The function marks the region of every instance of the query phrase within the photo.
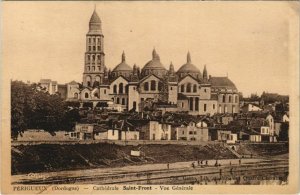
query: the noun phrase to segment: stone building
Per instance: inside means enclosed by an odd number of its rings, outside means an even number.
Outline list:
[[[121,106],[123,110],[132,110],[141,111],[141,105],[146,101],[158,102],[177,106],[177,111],[185,111],[193,115],[202,115],[220,113],[239,113],[239,100],[238,91],[234,83],[227,77],[211,77],[209,74],[205,65],[202,73],[198,66],[193,64],[190,53],[187,54],[187,61],[176,72],[172,63],[170,64],[168,69],[166,69],[155,49],[152,51],[152,57],[141,69],[136,65],[131,66],[126,63],[126,57],[124,51],[121,57],[121,61],[112,71],[107,68],[105,64],[104,41],[101,20],[96,11],[94,11],[89,22],[89,29],[86,35],[86,50],[85,54],[83,78],[82,83],[71,82],[66,84],[66,101],[93,102],[94,107],[99,102],[109,102]]]

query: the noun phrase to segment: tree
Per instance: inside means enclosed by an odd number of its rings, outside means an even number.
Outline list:
[[[282,141],[288,141],[289,139],[288,133],[289,129],[289,123],[282,123],[280,132],[279,133],[279,140]]]
[[[31,89],[31,86],[27,85],[24,83],[20,81],[12,81],[11,84],[11,136],[12,138],[16,138],[18,134],[24,132],[25,129],[28,128],[28,116],[34,111],[35,107],[35,103],[32,99],[31,97],[33,96],[34,90]]]
[[[55,131],[62,130],[69,130],[73,128],[75,123],[80,120],[79,113],[78,109],[74,108],[68,108],[68,104],[60,98],[60,96],[56,94],[51,95],[43,90],[36,84],[28,85],[20,81],[12,81],[11,84],[11,138],[17,138],[18,134],[22,134],[26,129],[42,129],[51,133]]]

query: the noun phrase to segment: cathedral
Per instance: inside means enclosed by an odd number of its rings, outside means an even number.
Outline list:
[[[78,83],[73,81],[63,86],[54,86],[58,84],[40,81],[42,85],[46,86],[53,91],[58,91],[67,101],[92,102],[94,106],[101,102],[117,105],[124,110],[132,110],[141,111],[141,105],[146,102],[157,102],[173,108],[177,111],[185,111],[193,115],[202,115],[220,113],[239,113],[239,100],[238,91],[234,83],[227,77],[213,77],[209,75],[205,65],[202,73],[198,68],[198,66],[193,64],[190,53],[188,51],[186,62],[175,72],[172,62],[167,70],[160,60],[160,57],[155,48],[152,52],[152,58],[140,69],[135,63],[132,67],[126,63],[126,56],[124,52],[122,53],[120,63],[111,70],[107,68],[105,64],[104,41],[104,36],[102,31],[101,20],[95,9],[89,21],[89,29],[86,35],[86,48],[82,83]]]

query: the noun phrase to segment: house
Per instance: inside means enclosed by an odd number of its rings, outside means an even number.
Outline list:
[[[103,124],[99,125],[95,125],[94,128],[94,139],[97,140],[119,140],[120,136],[120,131],[118,129],[114,129],[109,126],[106,124]]]
[[[208,130],[207,123],[203,121],[200,121],[196,122],[192,121],[187,125],[182,125],[176,128],[176,139],[179,140],[198,141],[208,141]]]
[[[243,131],[239,132],[239,139],[245,141],[256,142],[260,142],[262,141],[261,136],[259,133],[252,129],[250,129]]]
[[[109,130],[101,131],[96,131],[94,135],[95,140],[119,140],[120,136],[119,133],[120,135],[120,131],[116,129],[107,129]]]
[[[222,113],[224,114],[217,113],[219,114],[215,114],[213,117],[216,123],[224,125],[228,125],[232,120],[233,122],[233,115],[228,113]]]
[[[75,125],[75,130],[74,132],[70,132],[70,137],[74,139],[85,140],[93,140],[94,138],[93,139],[93,134],[94,124],[85,124],[79,123]]]
[[[124,125],[122,127],[121,136],[121,140],[127,141],[130,140],[139,140],[139,131],[137,127],[136,127],[132,124],[126,120],[124,123]]]
[[[231,133],[226,141],[226,143],[231,144],[232,144],[236,143],[238,139],[238,135],[235,133]]]
[[[274,120],[272,116],[273,115],[268,114],[266,118],[260,117],[255,118],[251,119],[249,127],[261,135],[261,141],[270,142],[277,142],[277,139],[275,135],[275,129]]]
[[[269,105],[264,105],[263,110],[266,112],[275,112],[275,104],[267,104]]]
[[[213,141],[226,141],[229,137],[231,133],[231,131],[226,129],[227,128],[215,127],[210,127],[209,130],[210,140]]]
[[[122,131],[121,134],[121,140],[127,141],[130,140],[139,140],[139,131],[135,130],[129,130],[127,131]]]
[[[150,122],[143,126],[142,125],[140,132],[140,139],[143,140],[171,140],[171,125],[166,123],[160,123],[157,121],[148,121]]]
[[[258,106],[260,105],[250,103],[248,104],[246,104],[241,108],[242,112],[246,112],[257,111],[262,111],[262,109]]]
[[[251,136],[249,138],[250,142],[261,142],[262,140],[261,135],[257,134],[252,134],[248,135]]]

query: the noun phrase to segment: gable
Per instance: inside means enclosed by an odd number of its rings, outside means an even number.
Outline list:
[[[162,80],[156,76],[152,74],[153,75],[150,75],[142,80],[140,83],[143,84],[141,83],[149,82],[153,80],[158,81]]]
[[[81,94],[82,93],[88,92],[89,94],[90,90],[89,88],[85,88],[81,90]]]
[[[128,81],[122,76],[117,77],[113,82],[112,80],[111,85],[117,84],[121,83],[128,84]]]
[[[179,85],[189,83],[194,84],[198,84],[198,81],[194,78],[189,75],[185,76],[178,84]]]

